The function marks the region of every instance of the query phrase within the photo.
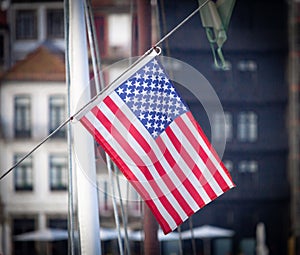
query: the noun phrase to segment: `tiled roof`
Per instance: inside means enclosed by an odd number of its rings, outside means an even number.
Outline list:
[[[15,64],[12,68],[7,71],[2,75],[1,80],[20,81],[65,81],[65,68],[64,57],[63,53],[57,50],[51,49],[45,45],[42,45],[34,51],[26,56],[25,59],[21,60]]]

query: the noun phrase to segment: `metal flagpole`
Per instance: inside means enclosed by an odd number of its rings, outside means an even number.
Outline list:
[[[73,127],[73,144],[74,166],[76,171],[78,218],[81,255],[101,255],[99,223],[99,212],[97,192],[96,177],[94,142],[93,138],[86,130],[83,126],[76,123]],[[82,0],[70,0],[70,15],[69,26],[70,24],[69,35],[70,40],[69,42],[70,76],[71,110],[73,114],[83,103],[90,101],[89,72],[86,33],[86,28],[84,14],[84,6]]]

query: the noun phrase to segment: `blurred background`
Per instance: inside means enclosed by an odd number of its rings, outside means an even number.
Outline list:
[[[227,68],[223,69],[215,65],[211,47],[201,22],[200,15],[196,14],[162,44],[163,55],[178,59],[192,66],[204,75],[216,91],[225,112],[225,134],[221,115],[215,114],[210,124],[202,105],[187,91],[178,87],[193,113],[209,138],[221,139],[226,137],[226,146],[223,161],[237,186],[202,209],[181,226],[182,233],[194,228],[194,238],[173,237],[168,240],[160,239],[160,254],[203,254],[222,255],[250,255],[259,254],[258,247],[261,241],[271,255],[300,255],[300,132],[300,100],[299,96],[300,84],[300,0],[237,0],[227,32],[227,40],[222,48]],[[41,140],[59,126],[67,117],[67,96],[65,66],[64,2],[45,0],[1,0],[0,20],[0,164],[1,174],[19,160]],[[62,128],[59,132],[0,182],[0,254],[7,255],[44,254],[67,254],[68,245],[66,233],[68,225],[68,149],[66,128]],[[92,0],[92,9],[94,17],[96,35],[106,82],[110,82],[128,66],[120,64],[105,69],[115,62],[141,54],[141,33],[150,31],[152,44],[154,44],[198,7],[198,0],[154,0],[150,1],[130,0]],[[95,145],[100,219],[102,254],[119,254],[116,235],[106,235],[105,230],[115,230],[111,188],[101,148]],[[129,229],[133,231],[143,231],[143,202],[138,200],[138,194],[124,182],[120,182],[121,195]],[[143,237],[134,237],[130,242],[131,254],[143,254]],[[218,234],[197,234],[196,229],[204,225],[220,228],[227,231]],[[143,25],[140,11],[142,3],[147,7],[148,23]],[[38,238],[45,234],[45,230],[52,231],[46,242]],[[39,237],[21,236],[34,231]],[[122,204],[118,202],[120,218]],[[55,230],[65,230],[60,236]]]

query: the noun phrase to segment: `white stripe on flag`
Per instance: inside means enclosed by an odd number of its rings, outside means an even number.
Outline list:
[[[108,143],[112,146],[116,153],[122,155],[122,157],[129,161],[131,159],[130,158],[127,153],[118,143],[110,133],[106,129],[98,119],[90,112],[88,112],[87,114],[86,112],[86,117],[102,136],[106,138]],[[170,226],[171,229],[175,229],[177,226],[176,222],[174,220],[169,213],[165,207],[157,197],[151,186],[150,186],[148,182],[144,177],[143,175],[139,174],[140,170],[133,169],[137,167],[132,166],[131,170],[135,170],[135,172],[139,172],[136,176],[140,183],[141,182],[145,187],[145,188],[149,193],[149,195],[151,199]],[[153,198],[157,198],[158,199],[153,199]]]
[[[210,185],[213,190],[216,194],[218,196],[219,196],[224,193],[215,179],[201,158],[198,153],[193,146],[189,143],[188,139],[182,131],[177,125],[174,121],[170,126],[170,127],[174,132],[177,136],[182,136],[188,141],[184,143],[181,143],[185,150],[189,153],[191,157],[199,167],[206,180]],[[201,145],[203,140],[200,134],[197,132],[196,134],[194,133],[196,141],[198,141]],[[190,126],[190,120],[182,116],[182,119],[186,122],[187,126]],[[213,155],[208,155],[209,159]]]
[[[196,179],[194,175],[191,171],[189,167],[186,163],[185,161],[177,151],[176,149],[166,134],[167,133],[162,133],[160,136],[167,148],[171,153],[176,160],[176,162],[186,175],[189,180],[190,180],[192,184],[199,193],[205,204],[209,203],[211,200],[210,198],[197,178]]]
[[[186,214],[177,201],[174,197],[170,190],[167,186],[164,181],[158,173],[154,166],[152,161],[141,147],[134,137],[131,136],[131,135],[123,124],[123,122],[119,120],[117,116],[111,112],[109,108],[105,104],[101,104],[101,111],[105,114],[108,119],[113,120],[114,126],[118,131],[119,133],[123,134],[127,134],[126,138],[128,143],[124,144],[125,148],[122,149],[126,150],[130,146],[139,156],[139,161],[142,161],[143,165],[147,167],[153,176],[153,180],[148,180],[141,172],[139,168],[133,167],[134,174],[138,177],[139,181],[143,183],[145,182],[149,182],[151,186],[156,183],[161,190],[157,196],[165,195],[180,216],[181,220],[187,218]],[[147,131],[144,127],[139,131],[143,137]],[[126,162],[130,167],[133,163],[135,165],[137,162],[130,160]],[[122,111],[128,107],[124,103],[123,107],[118,108]],[[133,116],[128,116],[131,117],[133,118]]]
[[[196,139],[202,147],[208,156],[211,160],[214,165],[219,171],[219,172],[226,183],[230,188],[234,187],[232,181],[224,171],[219,162],[203,140],[204,139],[197,140],[197,136],[193,138]],[[190,121],[186,115],[185,114],[182,118],[188,126],[192,133],[193,134],[199,133],[195,127]]]
[[[167,161],[161,150],[154,141],[151,144],[152,149],[155,154],[156,158],[159,159],[162,165],[172,181],[176,187],[185,199],[190,206],[193,211],[195,211],[199,209],[199,207],[197,203],[191,195],[184,185],[182,185],[182,180],[180,180],[173,170],[172,168]],[[112,93],[111,97],[114,102],[123,112],[128,118],[132,120],[135,116],[132,112],[131,110],[126,107],[123,108],[122,105],[124,104],[123,102],[118,95]],[[185,172],[183,171],[186,176],[187,179],[188,177],[191,181],[198,182],[197,178],[191,173],[188,171]],[[142,133],[146,141],[151,141],[153,140],[152,136],[147,131]],[[135,127],[139,130],[143,130],[144,128],[140,121],[136,121],[138,122],[135,122]]]

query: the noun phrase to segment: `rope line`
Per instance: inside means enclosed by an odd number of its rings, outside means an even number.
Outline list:
[[[0,176],[0,181],[6,176],[13,170],[17,167],[27,158],[34,152],[42,145],[46,142],[62,128],[71,121],[80,113],[96,100],[99,96],[105,92],[110,86],[108,85],[94,97],[88,102],[84,105],[71,116],[68,118],[46,137],[43,139],[31,150],[22,158],[10,168],[4,172],[5,173]],[[182,26],[191,18],[202,8],[211,0],[207,0],[197,8],[189,15],[169,32],[156,43],[147,51],[141,57],[118,76],[115,80],[119,79],[122,76],[128,71],[139,63],[140,63],[142,59],[148,55],[154,50],[163,42]]]
[[[112,196],[112,200],[116,227],[118,231],[118,243],[120,255],[124,255],[122,241],[122,235],[120,225],[120,221],[119,221],[117,205],[116,196],[114,196],[116,195]],[[111,162],[109,157],[107,153],[106,155],[106,159],[108,163],[108,169],[109,177],[113,194],[115,194],[115,190],[114,179],[112,171],[113,163]]]
[[[197,13],[201,10],[200,9],[204,7],[210,0],[206,0],[203,4],[199,5],[199,7],[197,8],[181,22],[176,26],[168,33],[155,44],[154,47],[157,47],[159,45],[169,37],[183,25],[191,18]]]

